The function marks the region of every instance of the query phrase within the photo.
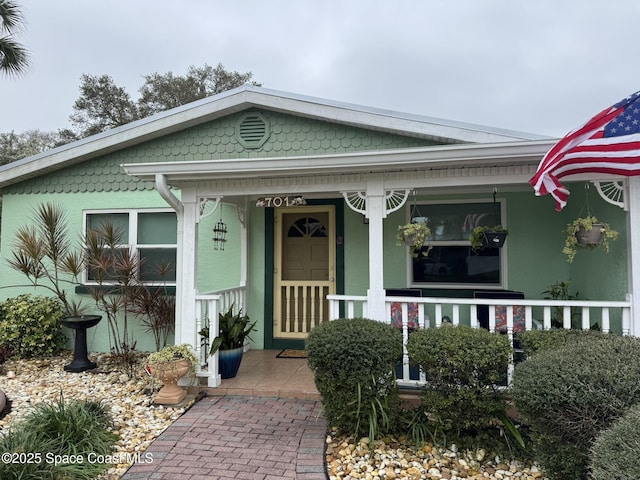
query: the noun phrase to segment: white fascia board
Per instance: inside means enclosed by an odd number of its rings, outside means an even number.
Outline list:
[[[303,116],[320,120],[340,123],[362,128],[375,129],[392,133],[404,134],[411,133],[424,137],[442,140],[448,143],[490,143],[523,140],[543,139],[542,136],[484,126],[451,121],[378,109],[369,108],[350,104],[330,102],[310,97],[295,97],[276,94],[282,92],[258,91],[246,91],[247,100],[255,106],[280,111],[284,113],[296,113]]]
[[[399,150],[308,156],[197,161],[137,163],[121,165],[127,174],[148,181],[154,181],[156,173],[164,175],[170,183],[176,182],[228,178],[259,178],[285,176],[346,173],[364,173],[413,169],[492,165],[529,162],[538,162],[555,142],[551,141],[535,141],[531,142],[513,142],[498,144],[466,145],[456,145]]]
[[[527,141],[526,134],[487,127],[358,106],[252,87],[246,86],[175,108],[80,140],[0,167],[0,188],[4,186],[60,168],[144,142],[252,107],[263,108],[330,122],[335,122],[356,127],[406,135],[410,134],[449,143],[488,143],[521,140]]]

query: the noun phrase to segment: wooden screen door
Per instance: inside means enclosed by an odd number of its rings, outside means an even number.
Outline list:
[[[328,320],[328,302],[325,296],[335,293],[335,214],[333,205],[319,205],[276,209],[274,284],[274,338],[287,339],[304,339],[312,328]]]

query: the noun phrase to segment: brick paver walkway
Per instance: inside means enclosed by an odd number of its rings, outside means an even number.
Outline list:
[[[188,480],[211,479],[276,480],[326,480],[324,451],[326,430],[326,424],[321,412],[321,403],[316,401],[280,398],[235,396],[207,397],[197,403],[158,437],[145,452],[152,455],[153,462],[134,464],[121,480]]]

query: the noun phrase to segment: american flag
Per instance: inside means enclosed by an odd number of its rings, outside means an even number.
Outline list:
[[[550,194],[554,198],[558,212],[566,205],[569,194],[568,189],[558,181],[565,176],[583,173],[597,173],[629,176],[640,175],[640,90],[597,114],[582,126],[570,132],[548,151],[541,161],[535,174],[529,182],[534,188],[536,195]]]

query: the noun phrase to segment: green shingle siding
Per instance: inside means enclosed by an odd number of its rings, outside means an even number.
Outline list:
[[[288,115],[277,112],[256,109],[270,124],[270,136],[260,148],[246,149],[236,138],[236,125],[248,112],[239,112],[226,117],[110,154],[5,188],[7,193],[61,193],[101,191],[124,191],[149,190],[154,188],[152,183],[139,181],[125,175],[120,166],[125,163],[205,160],[295,156],[418,147],[437,144],[423,139],[392,134]]]

